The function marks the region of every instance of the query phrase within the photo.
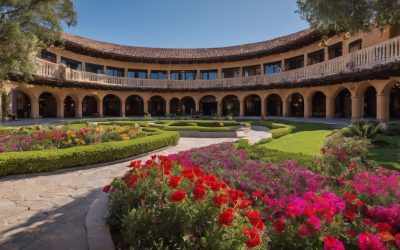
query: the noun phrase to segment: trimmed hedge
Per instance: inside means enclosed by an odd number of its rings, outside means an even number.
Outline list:
[[[134,139],[126,141],[117,141],[101,143],[64,149],[53,149],[36,151],[16,152],[8,152],[0,154],[0,176],[12,174],[30,173],[37,172],[51,171],[64,168],[82,166],[111,161],[127,158],[178,143],[179,135],[177,132],[171,132],[167,131],[162,133]]]

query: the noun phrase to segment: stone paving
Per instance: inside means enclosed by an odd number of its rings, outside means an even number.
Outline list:
[[[18,175],[0,178],[0,250],[25,249],[55,249],[59,250],[66,249],[87,249],[85,225],[85,219],[89,206],[95,198],[100,193],[103,186],[111,181],[114,177],[122,175],[127,169],[128,161],[121,163],[91,167],[62,170],[49,173]],[[212,144],[238,140],[234,138],[181,138],[177,145],[162,150],[157,154],[169,154],[192,148],[206,146]],[[264,131],[252,131],[248,139],[253,143],[263,138],[267,138],[269,134]],[[147,159],[149,154],[141,158]]]

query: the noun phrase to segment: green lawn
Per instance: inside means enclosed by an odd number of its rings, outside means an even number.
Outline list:
[[[281,151],[293,153],[300,153],[308,155],[317,155],[320,153],[320,149],[323,144],[325,138],[332,130],[312,130],[310,131],[302,131],[287,135],[277,139],[272,140],[271,142],[264,145],[266,148],[279,150]]]
[[[377,148],[371,148],[369,152],[368,158],[376,161],[383,166],[387,167],[387,168],[400,170],[400,136],[389,136],[381,135],[377,137],[377,139],[385,141],[393,145],[385,147]]]

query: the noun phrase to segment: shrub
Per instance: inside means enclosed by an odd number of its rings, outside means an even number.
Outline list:
[[[36,151],[18,152],[8,152],[0,154],[0,176],[11,174],[51,171],[57,169],[87,165],[116,160],[122,159],[130,157],[174,144],[179,140],[179,135],[175,132],[166,132],[149,136],[120,142],[118,141],[102,143],[98,143],[90,145],[63,149],[53,149]]]
[[[365,139],[374,139],[378,134],[382,134],[384,132],[385,128],[385,124],[380,122],[363,120],[358,120],[360,121],[354,121],[350,126],[346,127],[343,131],[343,135],[350,137],[357,137]]]
[[[296,128],[293,126],[287,125],[289,126],[275,128],[268,131],[268,132],[272,134],[272,138],[275,139],[277,139],[284,136],[289,134],[295,132]]]

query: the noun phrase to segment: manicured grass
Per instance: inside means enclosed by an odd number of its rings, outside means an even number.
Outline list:
[[[272,140],[271,142],[264,145],[264,147],[271,149],[279,150],[284,152],[295,153],[301,153],[307,155],[317,155],[320,153],[320,149],[323,144],[325,138],[332,130],[312,130],[310,131],[303,131],[290,134],[277,139]]]
[[[378,140],[382,140],[386,142],[391,144],[391,146],[381,147],[375,147],[370,149],[369,152],[368,158],[372,160],[376,161],[383,166],[392,169],[400,170],[400,136],[391,136],[381,135],[377,137]]]

